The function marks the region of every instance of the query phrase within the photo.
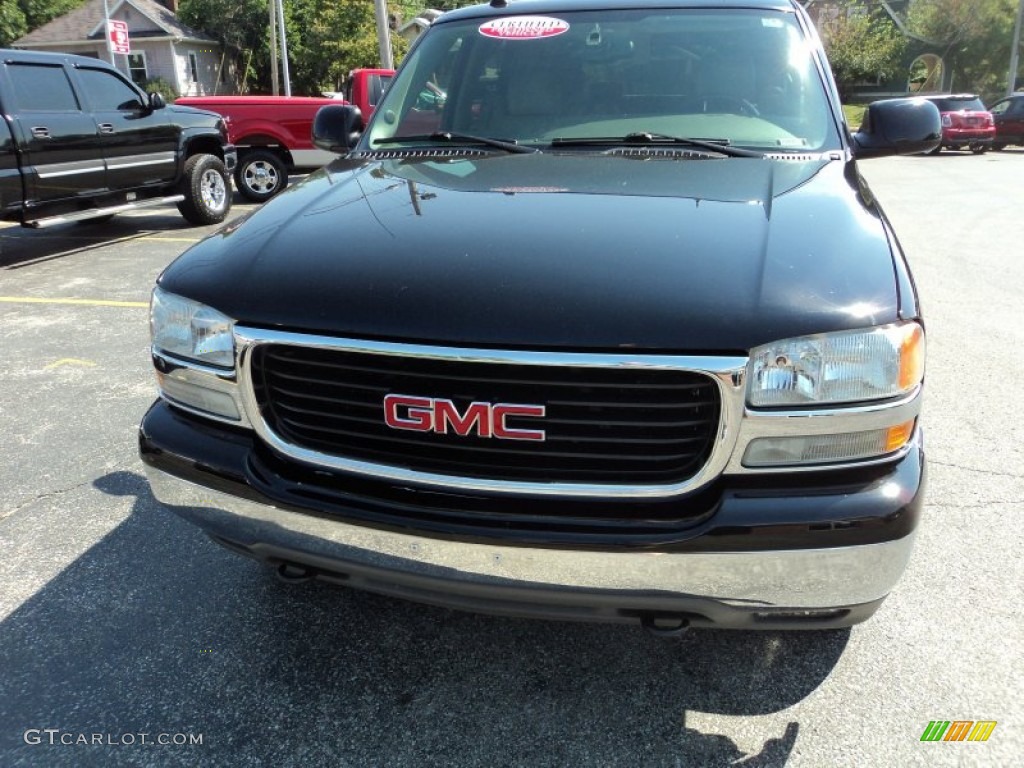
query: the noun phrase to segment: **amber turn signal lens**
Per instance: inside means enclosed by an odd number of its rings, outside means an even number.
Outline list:
[[[920,325],[911,323],[901,327],[903,334],[900,353],[899,388],[903,391],[908,391],[921,382],[924,376],[925,358],[925,343],[924,332]]]
[[[913,432],[913,430],[917,419],[913,419],[898,425],[888,428],[886,435],[886,452],[890,452],[895,451],[903,447],[909,440]]]

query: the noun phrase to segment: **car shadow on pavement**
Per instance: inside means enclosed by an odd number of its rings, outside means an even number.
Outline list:
[[[482,765],[776,766],[785,764],[801,728],[789,716],[755,728],[763,745],[747,753],[725,735],[702,732],[693,724],[710,716],[755,716],[776,713],[803,700],[827,678],[848,643],[849,631],[774,633],[695,631],[675,640],[653,638],[637,627],[514,620],[439,609],[317,583],[286,585],[261,566],[223,550],[156,502],[142,474],[121,470],[96,479],[92,485],[104,494],[133,497],[132,514],[0,623],[0,765]],[[142,733],[201,735],[202,745],[143,746],[138,736]],[[81,735],[103,735],[104,743],[74,742]],[[27,739],[29,728],[45,734]]]
[[[25,228],[13,223],[0,222],[0,269],[17,269],[37,263],[71,256],[123,242],[156,236],[182,238],[184,247],[191,240],[198,240],[222,225],[202,227],[190,224],[172,207],[167,209],[159,208],[144,213],[132,212],[115,216],[108,220],[87,220],[80,223],[64,224],[41,230]],[[235,193],[235,201],[226,221],[234,219],[256,207]]]
[[[42,262],[71,256],[125,242],[164,233],[187,237],[193,231],[197,240],[207,230],[189,225],[175,213],[152,213],[145,216],[133,215],[117,216],[106,222],[58,225],[50,229],[38,230],[14,226],[3,226],[0,230],[0,269],[16,269]]]

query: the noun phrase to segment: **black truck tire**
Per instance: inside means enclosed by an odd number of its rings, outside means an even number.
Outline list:
[[[190,223],[196,225],[204,225],[220,223],[226,218],[231,206],[231,187],[230,178],[222,161],[214,155],[198,154],[191,156],[186,160],[180,190],[186,197],[177,206],[183,217]]]
[[[255,150],[242,155],[235,170],[236,187],[242,196],[251,202],[263,203],[282,191],[288,184],[288,170],[282,158],[276,152],[265,150]]]

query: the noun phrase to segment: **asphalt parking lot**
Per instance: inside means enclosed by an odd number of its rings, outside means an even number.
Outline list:
[[[1024,371],[1021,293],[1024,286],[1024,150],[999,153],[877,160],[862,166],[909,254],[926,312],[929,342],[925,419],[930,478],[925,516],[910,566],[894,593],[870,622],[842,632],[768,633],[692,632],[674,641],[652,638],[638,628],[504,619],[437,609],[318,584],[287,586],[259,566],[227,553],[154,502],[136,454],[136,426],[156,392],[148,354],[147,299],[161,268],[208,230],[188,227],[174,209],[118,217],[106,224],[35,231],[0,227],[0,766],[280,765],[329,766],[944,766],[1016,766],[1024,750],[1024,628],[1020,600],[1024,579]],[[922,743],[919,738],[931,720],[997,721],[987,742]],[[252,207],[236,203],[232,217]]]

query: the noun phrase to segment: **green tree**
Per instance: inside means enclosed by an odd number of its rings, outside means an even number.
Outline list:
[[[376,21],[373,4],[364,0],[293,0],[289,22],[289,50],[291,62],[293,90],[314,93],[326,90],[339,90],[348,72],[355,68],[379,66],[380,57],[377,40]],[[400,61],[407,48],[407,41],[391,33],[391,42],[395,61]]]
[[[238,62],[238,81],[236,85],[242,90],[269,90],[270,82],[269,13],[267,0],[181,0],[178,12],[179,20],[219,41]]]
[[[1005,90],[1013,27],[1018,0],[917,0],[911,5],[907,18],[907,26],[912,33],[932,41],[943,49],[941,54],[952,74],[952,90],[979,92],[987,97],[998,95]]]
[[[25,34],[28,30],[23,10],[16,0],[0,0],[0,47],[7,47],[15,40]]]
[[[84,0],[0,0],[0,46],[8,46],[16,39],[83,4]]]
[[[889,17],[882,11],[870,11],[860,2],[853,1],[840,4],[832,18],[819,21],[820,30],[842,101],[847,101],[851,86],[859,82],[885,80],[899,73],[906,40]]]
[[[17,0],[24,14],[29,31],[33,30],[66,13],[82,5],[86,0]]]
[[[354,68],[377,66],[379,61],[374,6],[367,0],[286,0],[283,6],[287,39],[292,93],[316,95],[325,90],[339,90],[347,73]],[[270,92],[271,52],[269,37],[269,13],[267,0],[181,0],[178,17],[184,22],[212,36],[235,52],[243,74],[238,85],[244,90]],[[392,33],[392,44],[395,60],[399,61],[407,49],[407,42]]]

